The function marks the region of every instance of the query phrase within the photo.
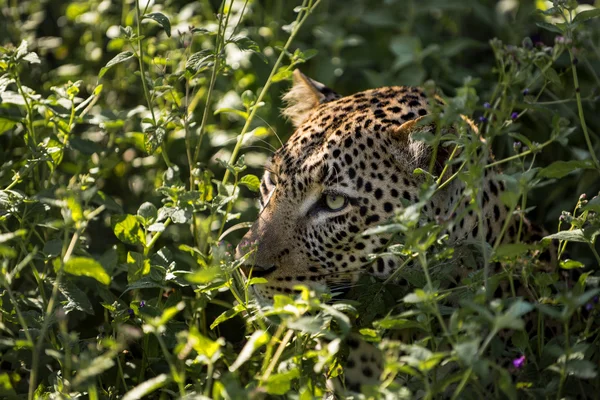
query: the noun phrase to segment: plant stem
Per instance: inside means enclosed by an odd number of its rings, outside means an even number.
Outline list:
[[[146,80],[145,70],[143,56],[143,46],[142,44],[143,40],[141,37],[141,17],[140,13],[139,0],[136,0],[135,6],[136,12],[136,17],[139,52],[138,57],[139,64],[144,95],[151,113],[154,128],[156,129],[157,125],[157,121],[155,115],[153,107],[152,102],[147,85]],[[172,165],[168,157],[166,150],[166,141],[167,137],[165,136],[163,143],[161,145],[161,154],[168,168]]]
[[[574,56],[571,49],[569,49],[569,54],[570,58],[576,97],[578,110],[578,114],[580,122],[587,146],[596,169],[600,172],[600,164],[596,155],[588,132],[583,110],[581,95],[576,66],[574,60]]]
[[[241,148],[244,137],[248,130],[253,120],[258,109],[257,105],[261,103],[263,99],[270,87],[272,80],[289,48],[295,37],[304,23],[315,8],[317,7],[321,0],[316,0],[313,4],[313,0],[304,0],[302,5],[303,10],[299,12],[292,31],[279,56],[272,69],[270,74],[253,107],[239,135],[238,136],[236,144],[232,152],[228,164],[233,165]],[[229,170],[226,170],[223,177],[222,184],[225,185],[229,178],[230,174]]]
[[[206,102],[198,133],[198,138],[192,161],[190,168],[195,164],[198,158],[204,134],[212,97],[213,92],[219,67],[219,56],[223,49],[225,40],[224,39],[227,19],[224,19],[222,15],[224,11],[226,0],[223,0],[221,8],[221,17],[220,17],[215,50],[213,58],[213,66],[208,89]]]

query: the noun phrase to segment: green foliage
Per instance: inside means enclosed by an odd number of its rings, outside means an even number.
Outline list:
[[[454,398],[563,398],[598,394],[600,260],[597,237],[600,232],[599,162],[600,10],[561,0],[537,11],[532,2],[357,0],[343,6],[334,1],[260,2],[239,0],[186,2],[0,1],[0,103],[0,398],[88,398],[92,399],[185,398],[323,398],[328,380],[343,376],[344,339],[357,334],[384,352],[384,368],[380,386],[362,388],[361,398],[435,398],[446,394]],[[279,116],[281,94],[296,68],[346,94],[383,85],[422,85],[429,94],[442,93],[445,103],[436,115],[437,130],[415,136],[435,149],[456,149],[438,176],[433,167],[414,172],[428,177],[416,204],[409,204],[393,219],[362,234],[392,237],[385,254],[401,257],[404,263],[385,283],[365,275],[345,298],[297,286],[296,296],[276,295],[271,306],[252,301],[252,286],[266,284],[265,278],[243,279],[233,249],[258,209],[255,200],[263,163],[293,131]],[[502,198],[511,213],[543,223],[549,233],[539,244],[524,243],[522,225],[513,243],[476,241],[451,247],[446,232],[460,220],[425,220],[422,211],[427,200],[452,180],[463,180],[470,211],[482,215],[477,199],[483,175],[500,167],[507,189]],[[457,256],[467,265],[482,266],[446,290],[441,283],[452,279]],[[548,247],[560,269],[547,271],[540,257]],[[482,138],[472,136],[461,114],[476,120]],[[444,135],[441,128],[453,125],[457,135]],[[502,266],[498,275],[489,273],[494,262]],[[486,162],[492,149],[498,161]]]

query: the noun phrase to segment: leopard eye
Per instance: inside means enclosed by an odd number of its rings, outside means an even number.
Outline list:
[[[327,194],[325,197],[325,204],[329,210],[330,211],[338,211],[344,208],[348,204],[348,200],[345,196],[338,194]]]

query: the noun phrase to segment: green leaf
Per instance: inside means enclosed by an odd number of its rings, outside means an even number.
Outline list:
[[[224,312],[216,318],[210,326],[211,331],[213,329],[223,322],[232,318],[239,314],[241,312],[245,310],[245,307],[241,304],[237,304],[232,308]]]
[[[582,11],[577,14],[573,20],[573,23],[580,23],[586,21],[590,19],[595,18],[600,16],[600,8],[596,8],[594,9]]]
[[[85,257],[72,257],[64,264],[64,271],[75,276],[85,276],[93,278],[105,285],[110,285],[111,279],[99,262],[91,258]]]
[[[6,372],[0,374],[0,396],[6,396],[2,398],[12,399],[16,399],[18,398],[16,393],[13,387],[11,382],[10,375]]]
[[[599,214],[600,214],[600,196],[595,196],[581,209],[584,211],[593,211]]]
[[[229,368],[230,371],[233,372],[243,365],[246,361],[248,361],[255,350],[269,342],[269,335],[267,332],[260,330],[254,332],[248,340],[235,361]]]
[[[222,338],[217,340],[218,341],[214,341],[207,337],[201,334],[195,326],[191,326],[188,336],[188,342],[196,352],[200,355],[204,357],[205,361],[213,362],[219,357],[220,353],[220,349],[223,344]]]
[[[543,71],[545,78],[549,81],[555,84],[560,85],[561,85],[561,81],[557,71],[550,67],[543,70]]]
[[[3,243],[18,237],[22,237],[26,235],[27,231],[28,230],[23,229],[19,229],[18,231],[0,234],[0,243]]]
[[[213,115],[217,115],[223,113],[229,113],[234,114],[239,116],[245,120],[247,120],[249,116],[249,113],[245,111],[239,110],[232,108],[224,107],[226,108],[221,108],[216,110]]]
[[[145,258],[143,254],[136,252],[129,252],[127,255],[128,275],[127,276],[129,285],[135,282],[144,276],[149,274],[151,270],[150,259]]]
[[[181,301],[174,306],[166,308],[163,312],[161,316],[155,319],[152,323],[154,326],[159,327],[166,325],[172,318],[185,308],[185,302]]]
[[[133,245],[140,244],[145,245],[145,236],[139,222],[135,216],[128,214],[124,215],[115,215],[111,216],[111,225],[114,232],[118,239],[124,243]]]
[[[520,330],[524,329],[524,321],[520,317],[534,309],[534,306],[522,300],[518,300],[512,304],[508,310],[503,314],[495,318],[494,321],[495,328],[498,330],[505,329],[511,329]]]
[[[564,33],[562,29],[555,25],[545,22],[537,22],[536,25],[541,28],[549,31],[557,33],[562,34]]]
[[[151,225],[155,221],[157,217],[157,209],[152,203],[148,202],[144,202],[138,209],[137,214],[140,217],[144,220],[144,225],[147,226]]]
[[[246,175],[240,179],[239,184],[245,186],[250,190],[254,192],[258,192],[260,187],[260,179],[254,175],[248,174],[250,175]]]
[[[300,376],[300,372],[298,368],[294,368],[292,369],[278,374],[274,374],[270,376],[267,380],[266,385],[266,390],[268,394],[275,395],[284,395],[290,392],[291,388],[292,381]]]
[[[205,49],[199,52],[192,54],[188,59],[186,63],[186,70],[191,72],[196,73],[209,66],[213,62],[214,58],[213,50]]]
[[[503,244],[498,247],[495,252],[493,256],[495,260],[503,258],[511,258],[527,253],[529,250],[536,249],[538,246],[521,243],[511,243],[509,244]]]
[[[285,80],[291,79],[292,75],[293,75],[293,71],[286,66],[287,67],[280,67],[276,74],[272,77],[272,82],[277,82]]]
[[[191,283],[204,285],[212,282],[221,275],[221,269],[217,266],[213,266],[205,269],[201,269],[185,276],[185,279]]]
[[[581,229],[576,229],[568,231],[563,231],[543,237],[544,240],[553,240],[551,239],[564,240],[574,242],[581,242],[588,243],[589,239],[584,235],[584,231]]]
[[[154,154],[157,150],[162,144],[167,133],[166,128],[159,126],[157,127],[151,127],[147,128],[144,132],[144,143],[145,149],[148,154]]]
[[[115,363],[112,358],[116,355],[109,352],[99,357],[94,358],[88,366],[82,369],[78,370],[76,375],[73,381],[73,386],[76,387],[83,384],[88,380],[97,376],[112,368]]]
[[[580,262],[575,260],[568,259],[566,260],[561,260],[560,263],[560,268],[570,270],[568,269],[573,269],[582,268],[586,265]]]
[[[123,400],[136,400],[146,398],[149,394],[166,385],[171,379],[169,375],[163,373],[155,377],[146,380],[126,393],[122,399]]]
[[[155,12],[153,13],[147,14],[141,19],[150,19],[154,20],[160,24],[169,38],[171,35],[171,24],[169,18],[163,14],[159,12]]]
[[[544,168],[538,173],[538,177],[547,178],[561,178],[572,172],[576,171],[578,169],[593,169],[594,167],[592,160],[573,160],[571,161],[557,161]]]
[[[460,343],[455,346],[454,350],[459,358],[468,366],[471,366],[478,358],[477,354],[479,349],[479,339],[474,339],[466,342]]]
[[[499,369],[500,374],[499,383],[498,385],[507,398],[511,400],[515,400],[518,398],[514,383],[512,378],[508,371],[502,368]]]
[[[572,376],[583,379],[591,379],[595,378],[597,374],[596,370],[596,366],[591,362],[587,360],[568,360],[566,367],[567,375]]]
[[[122,52],[117,55],[106,64],[106,66],[101,69],[99,75],[99,79],[103,77],[106,72],[115,65],[126,61],[132,58],[133,56],[133,52],[129,51],[124,51],[126,52]]]
[[[93,308],[87,295],[76,285],[72,281],[66,280],[68,281],[62,281],[58,286],[60,293],[66,298],[68,302],[63,307],[67,313],[75,309],[86,313],[94,316]]]
[[[9,119],[0,117],[0,135],[10,130],[16,126],[16,122],[13,121]]]

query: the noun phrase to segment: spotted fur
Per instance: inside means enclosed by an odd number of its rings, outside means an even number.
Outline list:
[[[396,86],[370,90],[344,97],[295,70],[293,87],[284,98],[289,104],[284,112],[297,128],[291,137],[274,155],[267,166],[260,186],[261,198],[260,215],[238,247],[237,257],[247,256],[244,273],[265,277],[269,283],[253,286],[254,293],[260,302],[268,302],[278,293],[290,294],[298,284],[331,289],[348,287],[364,272],[383,278],[389,277],[399,265],[399,260],[392,257],[380,257],[373,260],[368,255],[383,251],[390,242],[387,235],[367,236],[361,235],[366,229],[389,221],[399,209],[419,201],[419,188],[427,177],[413,174],[415,168],[429,169],[432,150],[420,141],[413,140],[413,133],[435,128],[421,123],[421,119],[428,116],[432,107],[423,90],[415,87]],[[484,169],[477,201],[482,209],[482,225],[464,193],[464,184],[458,179],[451,181],[422,207],[427,217],[449,222],[448,233],[452,244],[473,238],[493,244],[501,231],[509,209],[499,200],[505,185],[492,169]],[[362,384],[376,383],[382,370],[381,356],[373,346],[351,338],[348,342],[350,351],[345,368],[347,386],[355,390]],[[517,234],[519,220],[511,217],[505,237],[509,241]],[[335,210],[327,205],[328,196],[343,196],[344,206]],[[447,159],[448,153],[441,147],[436,154],[437,173],[441,170]],[[467,273],[463,270],[458,270],[456,282]],[[524,231],[530,230],[525,220]],[[471,123],[473,134],[477,134],[476,129]]]
[[[388,277],[399,264],[394,258],[371,260],[368,256],[383,250],[389,238],[384,236],[362,236],[365,230],[389,220],[398,209],[418,201],[419,188],[426,177],[412,174],[416,167],[428,169],[431,150],[421,142],[412,140],[412,131],[427,129],[414,122],[429,114],[430,106],[422,88],[396,86],[370,90],[343,97],[296,71],[294,88],[285,97],[291,105],[285,112],[295,123],[296,131],[284,146],[275,153],[266,169],[260,188],[262,209],[258,218],[238,248],[238,257],[252,250],[248,263],[254,276],[264,276],[270,283],[254,287],[257,298],[268,301],[276,293],[292,293],[294,285],[324,286],[330,289],[351,284],[361,273],[368,272],[380,277]],[[463,187],[459,180],[455,180],[431,199],[424,209],[430,218],[452,219],[452,215],[465,215],[450,228],[451,241],[479,237],[477,218],[462,197]],[[508,210],[498,198],[505,185],[486,170],[481,193],[484,219],[483,226],[485,241],[493,243],[500,231]],[[348,205],[339,211],[329,210],[324,202],[327,194],[344,196]]]

